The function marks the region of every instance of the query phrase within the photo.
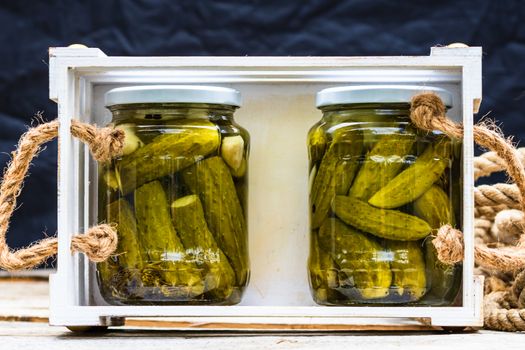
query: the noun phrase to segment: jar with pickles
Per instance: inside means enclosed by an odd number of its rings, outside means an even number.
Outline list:
[[[449,224],[461,230],[462,214],[462,192],[461,141],[449,138],[440,132],[425,132],[414,128],[409,119],[411,97],[418,93],[431,91],[439,95],[449,109],[452,105],[452,95],[444,89],[425,86],[368,85],[328,88],[317,93],[317,106],[323,113],[322,119],[310,129],[308,136],[310,183],[309,207],[310,225],[310,251],[308,265],[311,292],[316,303],[323,305],[451,305],[458,300],[462,274],[461,265],[449,266],[438,261],[432,242],[432,235],[442,224]]]
[[[240,105],[240,92],[224,87],[169,85],[165,86],[141,86],[117,88],[105,93],[106,107],[112,112],[113,118],[111,124],[125,132],[125,143],[122,155],[105,164],[99,164],[98,199],[99,221],[117,224],[118,240],[117,254],[96,266],[98,281],[102,297],[110,304],[119,305],[207,304],[226,305],[239,303],[249,277],[247,214],[249,133],[234,121],[233,113]]]

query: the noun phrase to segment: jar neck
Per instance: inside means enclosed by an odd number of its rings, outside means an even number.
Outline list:
[[[381,104],[378,103],[374,104],[356,104],[334,105],[327,106],[320,108],[323,113],[323,121],[330,122],[344,122],[348,121],[363,122],[379,122],[383,121],[394,122],[408,122],[410,119],[410,104],[406,103],[395,103]]]
[[[113,122],[118,123],[124,121],[128,122],[134,120],[144,120],[153,122],[160,121],[182,119],[186,119],[229,120],[233,121],[233,116],[234,112],[237,107],[226,105],[209,104],[197,103],[193,104],[187,103],[151,103],[149,104],[125,104],[112,106],[107,108],[112,112]]]

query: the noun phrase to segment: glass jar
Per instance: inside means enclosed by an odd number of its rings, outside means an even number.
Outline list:
[[[112,89],[106,95],[106,107],[112,112],[113,118],[111,124],[125,132],[124,154],[108,163],[99,165],[99,195],[98,204],[99,220],[117,224],[119,242],[115,256],[97,265],[98,280],[102,296],[109,304],[151,304],[213,304],[227,305],[239,303],[249,277],[249,265],[247,232],[248,158],[250,139],[247,131],[234,122],[233,113],[240,105],[240,92],[229,88],[202,86],[141,86]]]
[[[310,252],[308,264],[311,292],[316,303],[323,305],[367,305],[382,304],[449,305],[455,303],[461,283],[461,266],[447,266],[439,262],[430,235],[443,224],[450,224],[461,230],[462,214],[462,156],[460,140],[454,140],[437,131],[428,133],[417,129],[410,123],[410,100],[416,93],[432,91],[440,96],[449,109],[452,105],[452,95],[444,89],[421,86],[375,86],[332,87],[317,93],[317,107],[323,111],[323,118],[311,128],[308,135],[310,186]]]

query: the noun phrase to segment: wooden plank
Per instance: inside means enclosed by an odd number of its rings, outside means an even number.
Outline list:
[[[522,334],[485,331],[477,333],[444,334],[435,332],[413,333],[386,333],[368,332],[307,335],[285,334],[245,335],[240,336],[232,333],[194,332],[178,332],[155,329],[135,330],[128,327],[112,330],[106,333],[92,334],[76,334],[59,327],[49,327],[45,324],[0,322],[0,338],[1,348],[13,350],[26,349],[86,350],[106,348],[113,349],[125,349],[129,348],[145,350],[175,349],[179,350],[196,349],[230,350],[234,348],[241,349],[318,349],[322,348],[337,349],[377,349],[381,350],[400,349],[406,350],[419,349],[430,350],[448,348],[461,348],[466,345],[477,350],[500,348],[504,344],[505,350],[522,349],[523,338]]]
[[[47,279],[42,276],[32,277],[30,275],[6,276],[5,275],[0,278],[0,320],[9,321],[48,322],[49,295],[48,291],[49,289]]]
[[[0,271],[0,280],[18,280],[22,279],[35,280],[43,280],[47,281],[49,279],[49,275],[57,271],[54,269],[39,269],[35,270],[26,270],[14,272]]]
[[[171,320],[164,318],[146,319],[136,318],[131,318],[125,320],[125,325],[129,327],[149,327],[167,329],[192,330],[234,331],[237,332],[284,332],[290,331],[299,332],[343,332],[378,331],[431,331],[442,330],[442,327],[434,327],[422,324],[400,325],[363,324],[361,325],[348,325],[300,324],[281,324],[247,323],[207,322],[184,322]]]

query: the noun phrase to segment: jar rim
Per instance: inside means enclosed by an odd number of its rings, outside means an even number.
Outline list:
[[[108,91],[105,95],[105,106],[109,107],[117,105],[136,104],[163,103],[196,103],[226,105],[237,107],[241,107],[241,96],[240,91],[230,88],[214,86],[192,85],[140,85],[138,86],[131,86],[115,88]]]
[[[419,93],[426,92],[431,92],[435,93],[440,97],[447,108],[453,107],[453,97],[450,91],[443,88],[421,85],[356,85],[354,86],[344,86],[327,88],[318,92],[316,96],[316,107],[319,108],[334,105],[359,104],[368,103],[410,103],[413,96]]]

